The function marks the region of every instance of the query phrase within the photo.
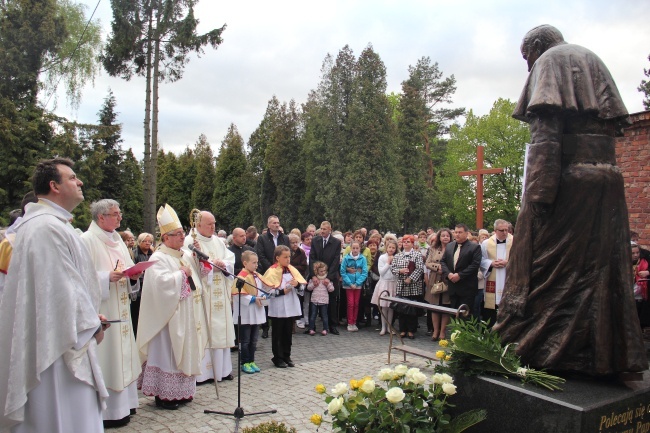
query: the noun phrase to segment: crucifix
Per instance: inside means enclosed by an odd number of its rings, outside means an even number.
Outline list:
[[[484,168],[483,164],[484,162],[484,146],[477,146],[477,157],[476,170],[464,171],[457,173],[461,176],[477,176],[476,208],[476,228],[479,229],[483,228],[483,175],[490,174],[499,174],[504,172],[503,168]]]

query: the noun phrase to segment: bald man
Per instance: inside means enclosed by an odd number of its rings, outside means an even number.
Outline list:
[[[207,211],[201,211],[196,222],[196,228],[185,238],[185,247],[193,246],[209,256],[210,260],[217,268],[212,268],[208,274],[202,277],[202,281],[204,289],[204,299],[208,316],[211,341],[207,341],[206,352],[201,365],[202,374],[197,379],[197,383],[207,382],[213,379],[218,381],[233,379],[230,352],[230,348],[234,346],[235,334],[232,317],[230,290],[233,278],[218,269],[224,269],[230,276],[234,271],[234,255],[226,246],[223,240],[215,235],[215,219],[213,214]],[[195,313],[203,319],[203,307],[200,303],[196,304]],[[212,351],[211,357],[208,350]]]
[[[237,227],[232,232],[232,245],[228,249],[233,253],[235,258],[234,265],[234,275],[238,275],[243,268],[241,256],[244,251],[256,251],[247,244],[246,232],[244,229]]]

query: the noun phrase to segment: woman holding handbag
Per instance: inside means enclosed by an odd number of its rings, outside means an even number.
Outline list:
[[[422,297],[422,285],[421,281],[424,273],[422,254],[412,248],[415,242],[415,237],[411,235],[405,235],[402,240],[404,250],[396,255],[391,265],[391,271],[397,278],[397,287],[396,291],[397,297],[415,301],[421,301]],[[417,328],[417,309],[411,307],[411,310],[399,312],[400,337],[408,336],[409,339],[413,339]]]
[[[439,231],[436,237],[436,241],[429,250],[425,263],[425,267],[430,270],[430,273],[424,299],[430,304],[439,306],[450,307],[450,301],[446,285],[442,279],[442,269],[440,263],[447,244],[453,239],[451,230],[444,228]],[[450,320],[448,315],[434,312],[431,313],[433,328],[432,341],[437,341],[445,338],[446,328]]]

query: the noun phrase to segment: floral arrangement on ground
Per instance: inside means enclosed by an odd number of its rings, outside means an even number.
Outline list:
[[[504,347],[498,334],[489,327],[489,323],[473,318],[466,320],[452,318],[450,326],[451,332],[451,342],[447,340],[440,340],[439,344],[446,350],[440,350],[435,354],[441,363],[434,368],[439,373],[457,374],[462,373],[466,375],[493,374],[519,378],[523,383],[531,383],[553,391],[561,390],[560,385],[565,382],[563,378],[551,375],[542,370],[536,370],[522,365],[520,357],[511,349],[517,345],[509,344]]]
[[[324,395],[327,408],[323,415],[313,414],[309,420],[318,427],[324,422],[331,422],[333,432],[391,433],[422,433],[426,432],[455,433],[461,432],[485,419],[486,411],[478,409],[466,412],[453,418],[445,411],[454,405],[448,402],[448,397],[458,393],[452,377],[445,373],[437,373],[432,376],[430,383],[426,384],[428,376],[417,368],[409,368],[403,365],[397,365],[394,369],[386,368],[379,371],[376,382],[372,377],[367,376],[359,380],[351,379],[349,384],[342,382],[337,384],[328,392],[323,384],[316,385],[315,391]],[[324,416],[329,416],[332,420],[326,420]]]

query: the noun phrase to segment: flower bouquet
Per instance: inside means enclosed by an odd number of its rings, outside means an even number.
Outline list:
[[[352,379],[348,384],[342,382],[337,384],[328,392],[323,384],[316,385],[316,391],[324,396],[328,407],[324,414],[331,417],[333,431],[340,432],[388,433],[424,432],[459,433],[486,418],[485,410],[472,410],[454,418],[445,412],[447,407],[453,407],[447,400],[448,396],[454,395],[457,391],[452,377],[447,374],[436,373],[431,378],[431,383],[426,386],[427,376],[417,368],[408,369],[405,365],[399,365],[393,369],[386,368],[379,371],[376,382],[370,375],[359,380]],[[315,414],[310,417],[311,422],[319,427],[324,420],[322,415]]]
[[[439,345],[447,350],[439,350],[435,355],[440,361],[440,365],[436,366],[435,371],[456,374],[463,371],[466,375],[489,374],[497,374],[519,378],[524,383],[531,383],[552,390],[561,390],[560,385],[566,381],[562,378],[551,375],[542,370],[537,370],[522,366],[519,356],[514,353],[514,345],[508,344],[503,348],[499,335],[488,327],[487,323],[474,318],[467,320],[457,320],[452,318],[450,326],[451,332],[451,343],[447,340],[440,340]]]

